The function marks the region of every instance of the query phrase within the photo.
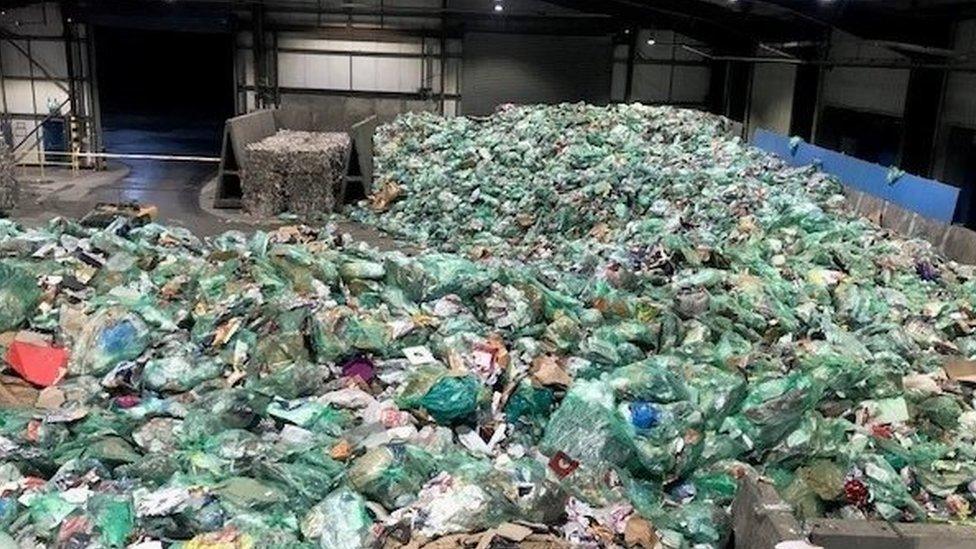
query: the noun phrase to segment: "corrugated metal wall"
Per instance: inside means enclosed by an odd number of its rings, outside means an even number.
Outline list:
[[[638,32],[635,43],[637,47],[635,58],[631,100],[651,104],[677,104],[704,108],[709,92],[711,69],[702,57],[687,50],[682,46],[701,47],[701,42],[675,32],[664,30],[652,31],[645,29]],[[626,101],[625,93],[628,49],[628,45],[616,45],[614,58],[612,96],[613,101]],[[648,43],[653,38],[654,44]]]
[[[749,112],[748,134],[751,135],[757,128],[764,128],[784,135],[789,134],[791,125],[795,82],[797,69],[794,65],[782,64],[757,64],[754,69],[751,101],[752,107]]]
[[[68,43],[58,2],[46,2],[13,9],[6,9],[0,17],[0,103],[3,115],[10,120],[17,157],[27,163],[39,163],[42,134],[37,127],[51,111],[50,106],[54,106],[63,114],[73,112],[89,123],[90,86],[87,45],[85,38],[85,27],[74,23],[75,35],[70,38],[76,46],[74,58],[75,87],[79,94],[76,106],[69,101],[69,90],[72,84],[69,78]],[[91,129],[87,128],[86,137],[90,137]]]
[[[837,67],[826,70],[823,91],[823,103],[828,105],[884,114],[900,117],[904,112],[910,71],[906,69],[872,68],[864,67]],[[888,49],[839,31],[834,31],[831,38],[829,57],[833,60],[868,59],[875,60],[908,61],[904,57]]]
[[[586,101],[597,104],[607,104],[610,100],[612,46],[610,37],[581,37],[484,33],[470,33],[465,35],[462,86],[462,113],[467,114],[487,114],[503,103],[557,103],[565,101]]]
[[[970,72],[953,72],[948,76],[943,120],[947,123],[976,128],[976,73]],[[955,50],[961,54],[976,52],[976,20],[965,20],[958,24],[955,37]]]

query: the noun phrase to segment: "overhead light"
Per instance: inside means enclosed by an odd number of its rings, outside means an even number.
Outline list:
[[[501,1],[494,3],[494,8],[493,8],[495,12],[500,12],[504,11],[504,7]]]
[[[647,39],[647,45],[648,45],[652,46],[656,44],[656,42],[655,38],[651,37]]]

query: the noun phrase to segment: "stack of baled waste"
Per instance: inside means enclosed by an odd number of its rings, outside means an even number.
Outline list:
[[[346,132],[308,132],[288,130],[280,130],[275,134],[246,147],[247,153],[242,180],[243,207],[249,212],[257,215],[268,216],[286,212],[304,216],[333,212],[336,208],[346,174],[351,150],[351,139]]]
[[[0,140],[0,213],[8,212],[17,206],[19,197],[19,185],[15,175],[16,168],[13,157],[8,146]]]

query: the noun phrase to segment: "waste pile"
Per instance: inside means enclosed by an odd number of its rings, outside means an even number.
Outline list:
[[[9,211],[16,207],[18,203],[19,193],[19,185],[15,175],[15,165],[13,157],[8,146],[0,140],[0,213]]]
[[[347,171],[351,148],[351,140],[348,134],[341,132],[310,132],[287,130],[280,130],[275,134],[246,147],[247,153],[242,176],[242,197],[244,209],[254,214],[266,216],[287,212],[303,216],[318,213],[329,213],[333,211]]]
[[[553,316],[542,333],[547,342],[570,356],[556,361],[568,389],[546,421],[537,447],[565,472],[564,484],[601,490],[615,483],[595,481],[607,470],[650,487],[646,493],[627,492],[628,502],[656,527],[680,531],[684,542],[713,544],[725,529],[723,521],[661,518],[706,509],[717,515],[733,491],[730,475],[749,465],[770,479],[800,515],[914,521],[971,522],[976,496],[976,413],[972,394],[976,377],[976,281],[973,268],[945,260],[927,242],[904,239],[848,212],[838,182],[812,168],[793,168],[741,142],[722,118],[688,110],[637,105],[602,107],[578,105],[504,107],[488,118],[444,118],[428,114],[408,114],[379,130],[376,155],[377,193],[356,215],[359,219],[442,251],[455,251],[486,264],[531,272],[556,291],[585,305],[582,314]],[[506,322],[516,329],[531,329],[531,321],[509,311]],[[521,312],[518,293],[497,299]],[[582,503],[604,505],[592,492],[578,495]]]
[[[672,511],[644,464],[673,479],[687,465],[659,452],[650,441],[681,441],[685,403],[655,405],[638,399],[657,382],[653,375],[572,382],[572,376],[602,368],[587,349],[612,346],[621,333],[649,337],[644,327],[622,316],[605,315],[555,291],[526,271],[481,265],[451,254],[427,253],[413,257],[346,242],[330,230],[291,226],[247,236],[233,231],[203,242],[184,229],[150,223],[137,227],[124,217],[101,229],[60,218],[33,230],[0,220],[0,344],[5,368],[0,382],[0,542],[29,547],[301,547],[395,546],[453,535],[458,543],[514,543],[560,546],[564,539],[603,545],[626,539],[650,547],[658,536],[710,543],[723,536],[721,508],[698,503]],[[731,487],[724,463],[698,466],[695,475],[717,492],[707,500],[728,503]],[[669,375],[652,360],[648,367],[668,377],[682,396],[695,384]],[[644,427],[641,436],[618,414],[629,406]],[[580,416],[559,407],[559,401],[580,408]],[[603,440],[595,426],[612,431],[614,438]]]
[[[0,536],[0,546],[134,547],[422,547],[724,547],[729,535],[729,506],[743,475],[765,475],[802,514],[912,521],[970,521],[976,483],[974,269],[943,260],[924,242],[903,240],[845,212],[837,184],[812,170],[790,169],[730,137],[723,120],[687,111],[642,106],[507,108],[484,121],[408,115],[384,129],[378,146],[379,190],[359,217],[430,246],[417,253],[381,252],[322,227],[286,226],[272,232],[231,232],[202,241],[184,229],[120,218],[100,228],[60,219],[35,229],[0,221]]]

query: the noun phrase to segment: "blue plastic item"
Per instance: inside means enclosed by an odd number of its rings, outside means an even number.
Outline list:
[[[631,422],[637,429],[650,429],[658,424],[660,417],[660,412],[652,403],[640,401],[631,403],[630,408],[631,418]]]
[[[131,344],[132,340],[138,336],[138,330],[129,320],[124,320],[108,327],[99,335],[99,347],[105,354],[117,354],[126,350]]]
[[[852,157],[762,129],[757,129],[753,136],[752,142],[754,146],[778,156],[794,166],[815,165],[821,170],[838,178],[845,184],[893,203],[931,219],[947,223],[955,222],[955,215],[960,195],[960,189],[941,182],[920,177]]]

